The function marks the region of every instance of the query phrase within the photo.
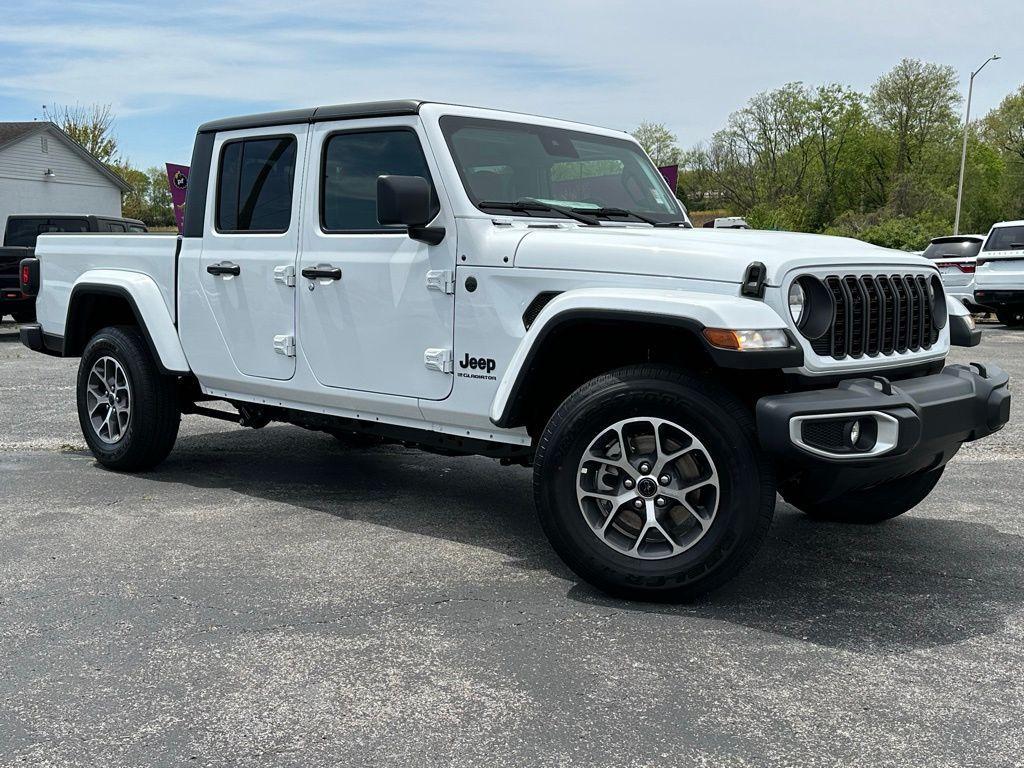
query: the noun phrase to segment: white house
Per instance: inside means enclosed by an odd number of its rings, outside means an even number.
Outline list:
[[[128,191],[128,185],[56,125],[49,122],[0,122],[0,239],[9,215],[18,213],[37,214],[62,214],[66,213],[120,216],[122,193]]]

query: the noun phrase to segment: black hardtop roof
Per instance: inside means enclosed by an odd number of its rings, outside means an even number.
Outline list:
[[[398,100],[352,103],[272,112],[227,118],[207,122],[199,126],[198,133],[207,133],[299,123],[310,123],[333,120],[402,116],[418,114],[420,107],[427,102],[419,100]]]

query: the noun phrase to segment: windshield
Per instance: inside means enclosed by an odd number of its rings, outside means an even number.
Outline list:
[[[985,244],[984,251],[1020,250],[1024,249],[1024,226],[1008,226],[1006,227],[999,227],[992,230]]]
[[[658,170],[635,144],[624,139],[521,123],[448,116],[439,122],[470,198],[477,207],[490,212],[504,208],[512,215],[566,216],[566,211],[559,211],[548,206],[584,213],[592,210],[595,216],[639,215],[655,222],[685,222],[681,208]],[[534,205],[502,206],[494,203],[534,203]]]
[[[935,259],[976,257],[981,248],[981,241],[976,239],[962,239],[958,240],[947,240],[932,242],[923,253],[926,258]]]

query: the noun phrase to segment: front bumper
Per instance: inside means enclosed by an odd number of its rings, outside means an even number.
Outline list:
[[[1024,308],[1024,289],[986,289],[975,289],[974,298],[975,304],[995,310]]]
[[[996,366],[970,365],[948,365],[940,373],[891,383],[881,377],[844,380],[836,388],[771,396],[759,399],[755,410],[761,446],[775,458],[782,474],[781,482],[798,479],[802,487],[816,486],[816,496],[826,500],[852,489],[872,486],[906,475],[944,465],[965,442],[976,440],[1000,429],[1010,418],[1009,376]],[[855,421],[863,437],[855,447],[851,442],[851,427]]]

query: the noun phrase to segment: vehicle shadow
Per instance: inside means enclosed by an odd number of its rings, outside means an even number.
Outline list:
[[[979,522],[928,518],[916,513],[875,527],[816,523],[781,501],[765,546],[753,563],[733,582],[695,603],[675,605],[612,600],[575,577],[551,551],[535,519],[529,470],[500,468],[492,459],[444,458],[402,448],[343,450],[328,436],[287,427],[272,427],[257,431],[237,430],[181,437],[169,460],[148,479],[202,488],[223,489],[342,518],[490,549],[508,557],[510,567],[546,572],[574,582],[567,595],[580,603],[626,611],[723,621],[785,637],[860,653],[890,654],[957,643],[1002,630],[1007,616],[1017,612],[1024,603],[1024,539]]]

